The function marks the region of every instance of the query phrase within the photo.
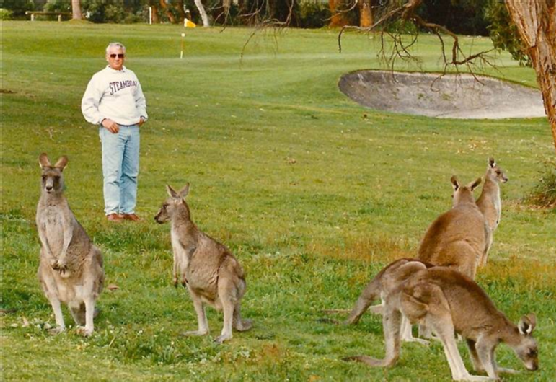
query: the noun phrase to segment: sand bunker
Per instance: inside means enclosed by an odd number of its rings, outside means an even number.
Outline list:
[[[410,73],[383,71],[357,71],[342,76],[339,82],[339,87],[342,92],[361,105],[374,109],[397,113],[421,115],[440,118],[469,118],[482,119],[521,118],[544,117],[545,113],[541,93],[537,90],[487,77],[478,76],[479,81],[471,75],[446,75],[441,77],[437,74]]]

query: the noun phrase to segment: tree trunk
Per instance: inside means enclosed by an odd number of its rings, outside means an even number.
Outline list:
[[[83,15],[82,14],[80,0],[71,0],[72,14],[72,20],[81,20],[83,19]]]
[[[371,27],[373,23],[372,12],[371,4],[371,0],[358,0],[358,6],[360,13],[360,27]]]
[[[522,40],[526,47],[537,75],[537,79],[543,98],[545,108],[551,127],[555,148],[556,150],[556,7],[555,0],[537,0],[533,1],[515,0],[506,0],[507,7],[512,20],[516,24]]]
[[[348,24],[348,22],[344,16],[344,14],[340,12],[342,8],[343,0],[329,0],[329,7],[332,17],[331,16],[329,27],[342,27]]]
[[[166,4],[165,0],[160,0],[160,6],[165,12],[169,20],[173,25],[174,23],[175,25],[176,21],[174,14],[172,12],[170,7]]]
[[[160,20],[158,12],[159,11],[158,7],[158,0],[148,0],[148,5],[151,11],[151,20],[148,21],[152,23],[152,24],[156,24],[160,23]]]
[[[207,27],[210,26],[209,23],[207,14],[201,1],[202,0],[194,0],[194,2],[198,9],[202,19],[203,25],[203,27]]]
[[[181,24],[184,20],[186,16],[185,11],[184,0],[177,0],[176,5],[176,7],[179,13],[180,17],[179,21]]]

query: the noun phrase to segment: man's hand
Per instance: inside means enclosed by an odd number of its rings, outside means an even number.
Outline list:
[[[140,127],[145,123],[145,119],[142,117],[141,117],[138,123],[139,128]]]
[[[102,121],[101,125],[112,133],[118,133],[119,131],[119,125],[115,122],[110,119],[107,118]]]

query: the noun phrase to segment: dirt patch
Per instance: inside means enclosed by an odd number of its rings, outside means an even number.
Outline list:
[[[441,76],[437,74],[411,73],[384,71],[357,71],[342,76],[339,82],[339,87],[342,92],[361,105],[374,109],[397,113],[420,115],[441,118],[497,119],[508,118],[532,118],[545,116],[541,93],[537,90],[488,77],[480,76],[475,77],[466,74]]]

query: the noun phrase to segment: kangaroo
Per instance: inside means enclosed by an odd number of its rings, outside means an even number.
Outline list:
[[[406,258],[402,258],[391,263],[384,268],[367,284],[350,313],[344,324],[356,324],[365,311],[370,307],[371,303],[380,298],[383,300],[388,293],[402,280],[407,278],[417,269],[421,269],[423,265],[430,268],[433,265],[424,263],[417,259]],[[383,305],[377,305],[370,308],[373,313],[383,313]]]
[[[497,165],[493,157],[489,158],[486,173],[484,177],[485,180],[481,194],[476,202],[477,206],[484,215],[488,228],[487,246],[484,255],[481,260],[480,266],[486,265],[488,258],[488,254],[492,246],[494,239],[494,232],[499,224],[501,219],[501,210],[502,208],[500,184],[509,181],[502,168]]]
[[[456,176],[452,176],[451,181],[454,190],[453,197],[452,209],[439,216],[429,227],[421,243],[418,254],[418,260],[424,263],[435,265],[441,265],[456,269],[471,278],[475,278],[477,265],[483,254],[486,244],[486,229],[484,217],[476,205],[472,192],[481,182],[480,178],[464,187],[460,185]],[[374,300],[367,290],[375,288],[372,280],[362,292],[350,314],[343,324],[356,324],[361,316]],[[402,328],[402,340],[410,342],[415,341],[423,344],[428,342],[414,338],[408,321],[403,319]],[[373,313],[381,314],[383,310],[383,305],[377,305],[370,308]],[[425,337],[431,337],[424,325],[420,330]]]
[[[44,292],[51,304],[55,315],[56,327],[53,332],[57,333],[65,331],[65,325],[60,302],[66,302],[77,325],[81,326],[79,332],[86,336],[90,336],[94,330],[93,320],[96,313],[95,304],[103,288],[104,282],[103,260],[100,250],[92,244],[90,239],[85,231],[73,214],[63,193],[64,186],[63,171],[69,161],[64,155],[52,166],[47,156],[44,152],[38,159],[42,170],[41,193],[37,208],[36,219],[41,246],[38,276]]]
[[[454,190],[453,197],[453,208],[439,216],[429,227],[420,245],[418,253],[418,259],[436,265],[443,265],[457,270],[471,278],[475,278],[478,263],[482,257],[486,246],[487,231],[484,217],[477,206],[473,196],[473,191],[481,182],[481,178],[464,186],[460,185],[456,176],[452,176],[451,181]]]
[[[512,348],[527,369],[532,371],[538,369],[538,352],[537,343],[532,334],[537,321],[533,314],[523,316],[518,325],[513,324],[494,304],[483,290],[470,278],[453,269],[442,267],[426,268],[425,264],[411,263],[412,270],[407,278],[407,272],[401,272],[397,287],[388,290],[384,300],[383,324],[386,350],[385,359],[377,359],[366,356],[351,356],[343,359],[363,362],[371,366],[390,367],[394,366],[399,358],[401,345],[400,338],[400,323],[402,315],[406,317],[413,323],[426,323],[431,326],[442,343],[451,371],[452,379],[457,380],[482,381],[489,380],[498,380],[500,372],[515,373],[515,370],[498,368],[495,358],[495,350],[498,344],[505,343]],[[459,333],[466,339],[474,369],[479,372],[486,371],[488,376],[473,376],[465,368],[454,337],[454,332]]]
[[[174,286],[180,282],[188,288],[198,319],[198,330],[186,332],[185,335],[204,335],[208,333],[208,324],[204,307],[205,302],[219,310],[222,309],[224,313],[224,325],[220,336],[216,338],[215,343],[221,343],[232,338],[232,326],[239,331],[248,331],[252,325],[251,320],[242,320],[240,310],[240,302],[246,290],[246,284],[244,272],[238,261],[229,250],[223,245],[199,230],[190,218],[190,209],[184,198],[189,194],[189,183],[177,193],[169,184],[167,190],[169,197],[163,204],[154,219],[160,224],[170,221],[171,225],[171,239],[174,258],[173,278]]]

